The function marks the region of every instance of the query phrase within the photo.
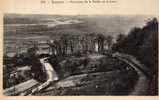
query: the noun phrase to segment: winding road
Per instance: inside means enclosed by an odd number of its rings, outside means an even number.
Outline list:
[[[123,61],[128,64],[133,68],[134,68],[138,75],[139,76],[136,84],[133,91],[128,95],[146,95],[148,92],[151,80],[150,81],[151,77],[151,74],[145,66],[141,64],[137,59],[136,61],[136,58],[132,56],[127,54],[115,53],[113,54],[112,55],[112,56],[117,58],[122,61]]]
[[[33,89],[32,90],[30,94],[28,95],[31,95],[35,93],[36,92],[38,92],[43,89],[49,85],[54,81],[57,81],[58,79],[57,73],[56,72],[49,62],[46,60],[49,58],[44,58],[40,59],[40,61],[43,67],[45,72],[46,72],[47,76],[47,81]]]
[[[49,58],[41,58],[40,60],[40,64],[41,63],[45,73],[46,73],[47,77],[47,81],[39,85],[34,88],[31,89],[31,91],[26,91],[20,94],[21,95],[31,95],[35,93],[40,91],[45,88],[53,82],[58,80],[58,77],[56,72],[49,62],[46,60]]]

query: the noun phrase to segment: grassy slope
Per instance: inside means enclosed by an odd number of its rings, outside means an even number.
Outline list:
[[[132,71],[119,71],[115,70],[117,71],[107,72],[101,72],[85,74],[75,75],[69,77],[65,79],[61,80],[55,84],[51,85],[50,87],[45,90],[41,92],[36,94],[37,95],[127,95],[133,88],[133,86],[135,82],[135,78],[131,76],[135,76],[135,73]]]
[[[110,57],[99,55],[101,56],[91,57],[93,56],[77,58],[72,58],[62,61],[58,67],[60,67],[57,72],[61,74],[61,78],[57,83],[53,84],[44,90],[39,93],[35,94],[36,95],[127,95],[133,88],[135,84],[137,77],[137,76],[136,72],[132,69],[126,70],[129,66],[122,62],[117,60]],[[87,60],[86,62],[84,61]]]

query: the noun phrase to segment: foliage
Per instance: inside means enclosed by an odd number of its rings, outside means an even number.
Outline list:
[[[158,22],[156,18],[155,18],[150,21],[142,28],[133,28],[128,35],[128,36],[122,39],[118,39],[118,41],[115,45],[114,43],[113,49],[114,51],[130,54],[134,56],[143,64],[148,68],[150,69],[148,70],[154,74],[152,76],[154,77],[153,81],[154,85],[155,88],[154,89],[157,87],[158,65]],[[123,37],[121,36],[117,37],[119,38]],[[154,91],[156,90],[151,90]]]

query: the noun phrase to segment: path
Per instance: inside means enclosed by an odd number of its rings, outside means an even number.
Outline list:
[[[123,61],[130,65],[131,67],[135,69],[139,77],[133,91],[129,94],[131,95],[146,95],[148,91],[150,83],[150,80],[151,74],[145,66],[140,63],[140,62],[136,60],[136,58],[130,55],[118,53],[116,53],[112,54],[113,57],[117,57],[118,59]]]
[[[54,69],[47,60],[47,58],[43,58],[41,59],[40,60],[40,61],[43,67],[45,72],[46,72],[47,76],[47,81],[37,87],[33,89],[29,95],[31,95],[35,93],[36,92],[38,92],[43,89],[49,85],[54,81],[57,81],[58,79],[58,77],[55,70]]]
[[[44,71],[47,75],[47,81],[36,87],[32,89],[30,93],[28,93],[28,91],[25,92],[20,95],[31,95],[35,93],[40,91],[49,85],[54,81],[57,81],[58,80],[58,76],[57,76],[56,72],[49,62],[46,60],[49,58],[44,58],[40,59],[40,61],[44,70]]]

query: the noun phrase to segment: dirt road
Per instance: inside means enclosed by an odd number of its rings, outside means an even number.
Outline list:
[[[133,68],[135,69],[138,75],[139,76],[136,84],[133,91],[129,94],[131,95],[143,95],[147,94],[150,84],[150,82],[149,75],[150,75],[148,71],[145,66],[141,64],[137,59],[136,61],[136,58],[130,55],[118,53],[115,53],[111,56],[115,57],[119,58],[118,59],[123,61],[128,64]]]
[[[31,95],[35,93],[36,92],[38,92],[46,87],[54,81],[58,80],[58,77],[55,70],[54,69],[47,60],[47,58],[44,58],[40,59],[40,61],[47,75],[47,81],[37,87],[33,89],[29,95]]]

